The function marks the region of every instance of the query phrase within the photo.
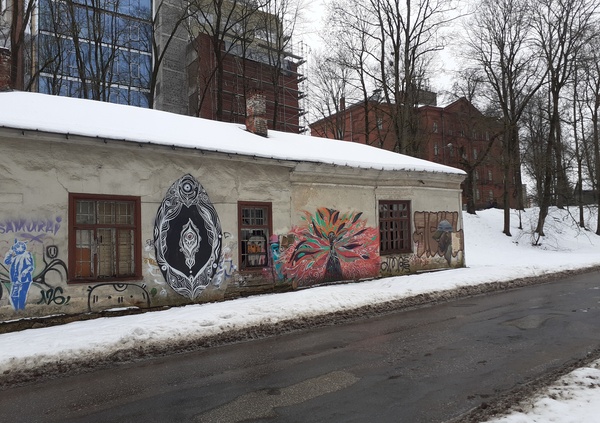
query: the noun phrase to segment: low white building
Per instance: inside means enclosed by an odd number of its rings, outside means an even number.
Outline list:
[[[219,300],[261,292],[294,289],[318,284],[465,266],[460,185],[465,176],[463,171],[360,144],[270,131],[266,137],[249,132],[244,126],[107,103],[10,91],[0,94],[0,320],[57,313],[77,313],[129,306],[150,307]]]

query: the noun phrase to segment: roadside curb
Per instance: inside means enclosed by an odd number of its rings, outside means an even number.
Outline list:
[[[70,375],[87,372],[121,363],[130,362],[148,358],[195,351],[207,348],[270,337],[307,329],[340,324],[346,322],[448,302],[459,299],[515,289],[527,286],[548,283],[561,278],[596,272],[600,272],[600,266],[591,267],[506,281],[464,286],[452,289],[432,292],[375,304],[307,317],[302,317],[226,331],[213,335],[156,344],[150,344],[121,349],[102,357],[97,356],[92,359],[60,359],[55,362],[47,362],[40,366],[6,371],[0,377],[0,389],[32,382],[41,378],[54,378],[66,374]],[[99,313],[93,316],[87,315],[80,319],[73,319],[73,316],[55,316],[46,326],[52,326],[79,320],[87,320],[99,317],[107,317],[107,313]],[[137,310],[122,311],[117,315],[138,314],[151,311]],[[32,327],[38,322],[32,322]]]

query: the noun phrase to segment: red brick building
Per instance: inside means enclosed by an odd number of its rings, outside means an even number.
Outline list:
[[[244,124],[246,107],[245,100],[249,92],[259,90],[266,98],[266,113],[269,129],[297,133],[301,132],[300,117],[304,113],[299,104],[300,97],[299,83],[303,77],[297,70],[302,63],[301,58],[290,53],[286,53],[281,66],[274,66],[269,63],[268,51],[255,46],[248,47],[244,53],[240,48],[223,43],[221,49],[223,60],[222,121]],[[189,97],[189,108],[193,115],[209,119],[217,119],[217,79],[214,75],[217,65],[210,37],[206,34],[201,34],[196,38],[197,57],[188,67],[189,86],[191,87]]]
[[[485,116],[465,98],[461,98],[444,107],[433,105],[420,106],[417,110],[418,128],[416,136],[418,141],[420,158],[465,170],[469,175],[463,184],[463,204],[467,204],[469,192],[468,186],[471,179],[473,185],[472,194],[475,207],[479,209],[493,206],[502,207],[503,181],[501,130],[496,121]],[[310,124],[311,135],[368,144],[393,151],[397,145],[388,104],[373,100],[366,103],[362,102],[345,107],[338,113]],[[509,193],[515,191],[512,179],[509,185]]]

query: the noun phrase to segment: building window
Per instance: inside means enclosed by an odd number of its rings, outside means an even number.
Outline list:
[[[377,126],[378,130],[382,130],[383,128],[383,118],[381,117],[377,117]]]
[[[141,237],[140,222],[141,210],[139,197],[78,194],[69,194],[69,272],[71,281],[112,280],[141,278]]]
[[[473,148],[473,159],[476,160],[477,160],[478,156],[477,149],[475,148]]]
[[[380,254],[404,253],[411,252],[412,248],[411,241],[410,201],[393,201],[383,200],[379,202],[379,220],[380,242]]]
[[[239,261],[241,270],[259,269],[269,264],[268,251],[268,242],[272,229],[272,212],[271,203],[241,202],[238,205],[239,237]]]
[[[493,183],[493,175],[492,170],[488,170],[488,183]]]
[[[437,122],[433,122],[433,127],[432,129],[433,133],[437,133],[438,131],[438,126]]]
[[[439,148],[437,143],[435,143],[434,146],[434,156],[438,156],[439,152]]]

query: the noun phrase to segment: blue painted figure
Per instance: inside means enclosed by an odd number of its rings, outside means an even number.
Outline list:
[[[5,265],[10,265],[10,277],[11,283],[10,300],[15,310],[21,310],[25,308],[28,291],[32,281],[32,276],[34,269],[34,264],[32,254],[27,249],[26,243],[15,239],[15,241],[11,249],[7,254],[4,261]]]

